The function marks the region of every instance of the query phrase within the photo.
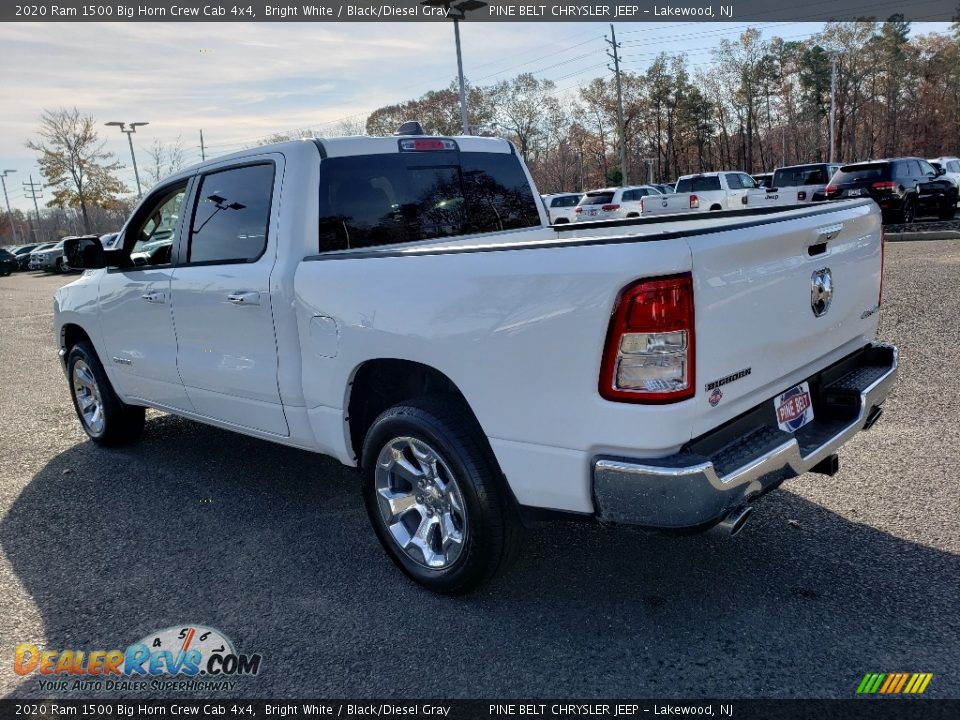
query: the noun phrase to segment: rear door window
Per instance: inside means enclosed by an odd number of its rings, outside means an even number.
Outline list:
[[[202,176],[193,214],[188,251],[188,263],[251,262],[259,258],[266,248],[274,177],[274,164],[269,163],[227,169]]]
[[[323,159],[320,171],[320,193],[319,248],[320,252],[412,242],[434,238],[539,226],[540,219],[530,186],[516,156],[505,153],[459,153],[455,151],[368,155]]]

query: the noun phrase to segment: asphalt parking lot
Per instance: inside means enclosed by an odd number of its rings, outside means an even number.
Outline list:
[[[193,622],[220,629],[244,652],[263,654],[262,671],[220,696],[263,697],[851,697],[866,672],[934,672],[926,697],[960,697],[960,371],[960,241],[889,243],[880,337],[901,345],[901,377],[880,423],[843,449],[837,477],[803,475],[764,499],[745,530],[736,538],[653,536],[583,524],[554,523],[530,532],[518,564],[496,584],[472,596],[453,599],[432,596],[404,579],[380,550],[361,505],[355,474],[329,459],[152,412],[141,443],[107,451],[87,442],[73,412],[51,333],[51,293],[65,279],[28,273],[0,280],[0,694],[19,697],[66,696],[40,690],[36,675],[20,678],[12,669],[13,646],[22,642],[63,649],[121,648],[156,630]],[[136,691],[102,694],[137,698]]]

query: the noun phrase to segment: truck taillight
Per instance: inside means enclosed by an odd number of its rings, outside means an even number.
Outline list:
[[[645,198],[641,197],[640,202],[640,210],[641,214],[643,214],[645,205],[644,199]]]
[[[880,237],[881,257],[880,284],[878,298],[878,307],[882,304],[883,284],[883,280],[885,260],[885,233],[881,224]]]
[[[607,211],[612,211],[616,210],[620,208],[620,204],[606,204],[602,205],[602,210]]]
[[[825,189],[825,194],[828,196],[834,195],[839,193],[841,189],[837,186],[832,184],[828,184]]]
[[[610,324],[601,365],[599,388],[601,396],[612,401],[658,404],[677,402],[692,397],[695,393],[694,360],[694,304],[691,273],[678,275],[638,281],[624,288],[618,298]]]
[[[689,200],[689,208],[694,209],[699,208],[699,198],[695,194],[691,194]]]
[[[582,207],[578,206],[575,209],[575,213],[579,214],[582,213]]]

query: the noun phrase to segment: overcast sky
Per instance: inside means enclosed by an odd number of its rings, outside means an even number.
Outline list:
[[[344,120],[363,120],[371,110],[447,86],[457,76],[452,27],[445,23],[86,23],[0,24],[0,168],[19,171],[6,179],[12,207],[33,208],[20,185],[31,173],[40,181],[35,155],[24,143],[36,134],[41,109],[75,106],[98,121],[149,121],[133,136],[141,166],[154,137],[168,143],[181,136],[187,164],[200,161],[199,130],[203,129],[209,157],[232,152],[274,132],[307,127],[322,131]],[[610,27],[602,23],[467,23],[461,25],[465,72],[470,81],[484,86],[526,71],[554,80],[565,94],[597,76],[607,74],[603,37]],[[710,62],[710,50],[724,38],[734,39],[748,26],[743,23],[623,23],[616,25],[626,71],[642,71],[660,51],[687,53],[692,67]],[[821,23],[752,23],[766,35],[798,41],[822,29]],[[132,189],[134,182],[126,138],[115,128],[102,127],[102,135],[124,168],[119,175]],[[913,33],[947,32],[947,24],[915,23]]]

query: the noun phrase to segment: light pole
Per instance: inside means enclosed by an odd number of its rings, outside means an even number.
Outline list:
[[[142,193],[132,140],[132,136],[136,131],[136,127],[143,126],[150,124],[147,122],[136,122],[130,123],[128,130],[126,123],[113,121],[104,124],[108,126],[116,126],[120,128],[121,132],[125,133],[128,138],[132,161],[138,192],[138,197],[142,198]]]
[[[829,148],[829,162],[834,162],[835,150],[835,103],[836,69],[837,57],[838,53],[832,50],[831,55],[831,98],[829,122],[829,131],[830,135]]]
[[[464,0],[458,3],[451,0],[423,0],[420,4],[425,6],[436,7],[444,7],[447,17],[453,20],[457,58],[459,82],[459,93],[462,129],[464,135],[470,135],[463,66],[459,27],[459,21],[465,19],[466,12],[476,10],[489,5],[481,0]]]
[[[18,244],[16,229],[15,224],[10,207],[9,201],[5,184],[5,178],[8,174],[15,173],[16,169],[5,169],[0,175],[0,183],[2,185],[6,206],[8,218],[13,236],[14,244]]]

